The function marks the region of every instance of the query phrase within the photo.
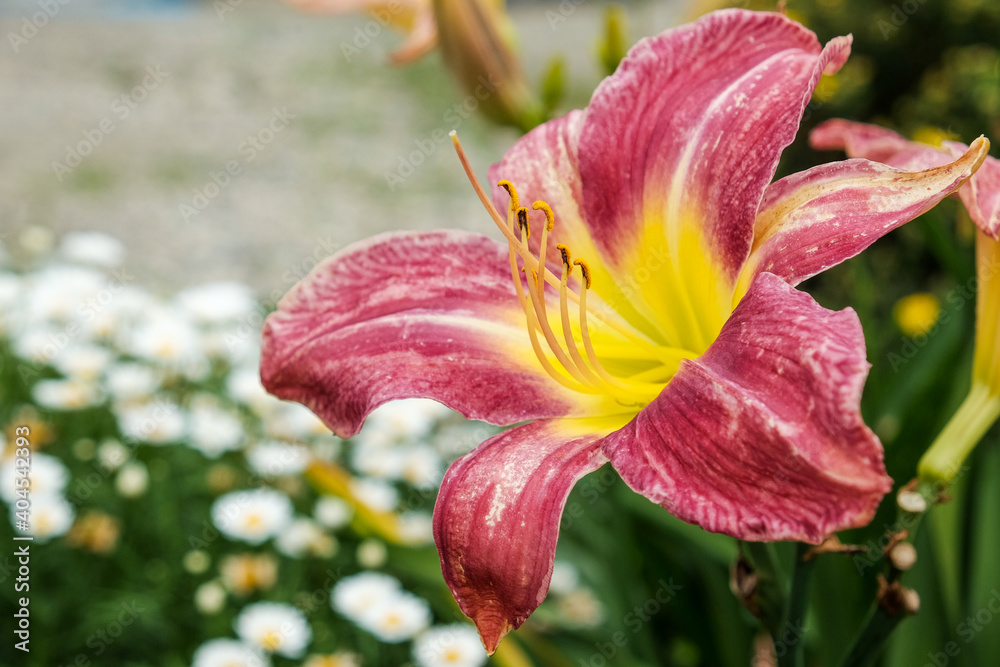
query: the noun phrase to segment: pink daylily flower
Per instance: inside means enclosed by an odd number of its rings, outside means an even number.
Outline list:
[[[909,140],[890,130],[874,125],[836,119],[818,125],[810,134],[810,145],[819,150],[842,150],[851,157],[868,159],[904,169],[922,169],[946,164],[967,151],[969,147],[961,142],[943,141],[940,147]],[[1000,159],[987,157],[973,178],[957,193],[973,221],[981,231],[995,241],[1000,239]]]
[[[1000,269],[1000,160],[989,155],[973,177],[957,193],[978,230],[976,242],[977,269],[976,324],[971,386],[968,395],[919,462],[918,473],[921,480],[932,482],[951,482],[968,455],[1000,415]],[[908,168],[941,165],[968,149],[959,142],[944,142],[938,147],[907,140],[896,133],[877,126],[835,119],[817,126],[810,135],[810,143],[818,149],[843,150],[850,156],[867,158],[888,164]]]
[[[452,465],[444,479],[435,509],[434,530],[445,580],[491,653],[505,634],[520,625],[545,597],[551,575],[562,508],[575,481],[610,461],[629,486],[683,520],[745,540],[796,540],[818,543],[835,531],[866,524],[892,484],[884,470],[882,446],[860,417],[859,402],[868,367],[860,324],[853,310],[830,312],[792,286],[860,252],[884,234],[930,208],[965,183],[987,154],[984,138],[951,163],[912,173],[862,159],[828,164],[771,183],[782,150],[791,142],[819,77],[836,71],[848,57],[851,37],[836,38],[821,48],[814,34],[783,15],[728,9],[636,44],[615,74],[600,84],[587,109],[544,124],[523,137],[490,172],[493,197],[480,193],[505,241],[456,230],[382,234],[332,256],[285,297],[265,325],[261,378],[271,393],[307,404],[342,438],[357,434],[368,413],[384,402],[405,397],[431,397],[473,419],[516,426],[490,439]]]

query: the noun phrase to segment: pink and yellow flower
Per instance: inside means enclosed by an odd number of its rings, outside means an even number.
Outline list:
[[[976,174],[957,193],[978,229],[976,241],[977,286],[975,343],[970,391],[963,402],[919,462],[918,473],[921,480],[932,486],[950,483],[967,457],[986,432],[1000,417],[1000,160],[987,156]],[[810,140],[815,148],[845,150],[851,157],[862,157],[905,168],[921,168],[944,164],[969,149],[964,144],[945,140],[937,147],[906,139],[892,131],[880,127],[837,119],[821,124],[811,133]]]
[[[728,10],[641,42],[597,90],[588,108],[542,125],[523,137],[489,173],[497,188],[480,195],[506,242],[455,230],[377,235],[330,258],[287,295],[265,325],[262,379],[269,392],[307,404],[342,438],[357,434],[366,416],[383,402],[406,397],[430,397],[473,419],[518,426],[491,438],[451,466],[443,481],[433,522],[445,579],[491,653],[505,634],[522,623],[547,594],[563,505],[575,481],[610,461],[630,487],[685,521],[743,539],[820,541],[835,531],[866,524],[889,487],[880,442],[861,420],[859,401],[868,367],[860,324],[853,310],[830,312],[792,286],[860,252],[882,235],[928,209],[966,182],[985,157],[989,144],[982,138],[954,162],[913,173],[861,159],[823,165],[771,183],[782,150],[791,142],[818,79],[843,65],[852,39],[842,36],[821,47],[814,34],[782,15]]]

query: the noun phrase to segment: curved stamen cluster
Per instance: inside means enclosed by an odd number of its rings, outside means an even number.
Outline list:
[[[581,393],[607,395],[626,405],[645,405],[662,390],[663,382],[651,382],[635,377],[621,378],[609,373],[598,358],[588,326],[588,314],[598,316],[587,309],[587,294],[592,285],[592,274],[588,265],[582,260],[572,260],[569,248],[561,243],[556,246],[562,257],[562,271],[557,283],[554,275],[546,266],[548,235],[555,226],[555,216],[550,206],[544,201],[535,201],[531,207],[545,214],[546,222],[541,231],[538,257],[534,256],[529,247],[531,233],[528,208],[521,205],[514,185],[505,179],[497,184],[510,195],[507,218],[504,222],[476,180],[456,136],[452,132],[452,140],[476,192],[508,242],[511,274],[519,302],[524,312],[532,347],[541,366],[559,384]],[[550,323],[545,291],[547,284],[558,289],[561,341]],[[569,304],[570,300],[577,304],[580,341],[575,340]],[[580,266],[579,294],[568,286],[574,266]],[[636,332],[622,332],[618,326],[614,328],[635,341]],[[639,340],[640,345],[649,346],[649,342]]]

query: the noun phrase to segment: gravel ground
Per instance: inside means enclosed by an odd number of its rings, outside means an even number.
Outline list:
[[[70,1],[36,35],[25,29],[25,17],[39,11],[38,1],[15,0],[0,10],[0,124],[0,241],[16,251],[26,229],[108,231],[124,241],[130,250],[127,266],[143,283],[165,290],[214,279],[237,279],[251,284],[263,297],[285,289],[319,257],[380,230],[456,227],[490,232],[490,223],[467,184],[449,145],[442,143],[403,182],[390,189],[386,178],[421,140],[426,147],[437,129],[450,130],[444,114],[462,97],[445,74],[436,55],[405,69],[384,66],[385,55],[400,39],[386,29],[348,63],[340,48],[369,20],[364,17],[315,17],[263,0],[226,0],[233,10],[220,14],[210,2],[154,9],[139,3]],[[602,7],[597,2],[513,6],[530,75],[536,77],[553,52],[566,54],[572,83],[571,100],[582,106],[599,78],[593,53]],[[498,159],[517,137],[471,117],[457,127],[482,179],[488,164]],[[682,20],[684,3],[659,2],[630,9],[634,36],[655,33]]]

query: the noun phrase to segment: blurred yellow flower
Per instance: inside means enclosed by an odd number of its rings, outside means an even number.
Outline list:
[[[936,323],[940,314],[941,308],[939,300],[932,293],[923,292],[912,294],[899,299],[894,306],[892,312],[893,318],[900,329],[906,336],[911,338],[926,334]]]
[[[89,511],[77,519],[67,535],[66,540],[69,545],[87,550],[97,554],[111,554],[117,546],[121,530],[120,529],[121,523],[119,519],[99,511]]]
[[[238,596],[245,596],[257,590],[265,591],[273,587],[277,579],[277,559],[271,554],[247,554],[224,557],[220,564],[220,572],[224,586]]]

